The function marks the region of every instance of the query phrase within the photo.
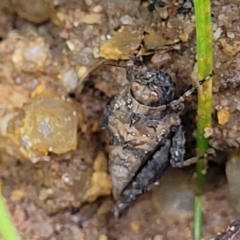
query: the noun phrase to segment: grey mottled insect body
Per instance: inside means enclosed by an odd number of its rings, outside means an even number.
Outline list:
[[[182,132],[181,121],[179,116],[183,108],[183,104],[179,103],[172,108],[169,104],[173,101],[174,95],[174,87],[170,76],[164,72],[158,71],[153,71],[142,74],[138,74],[123,88],[119,94],[110,104],[106,109],[102,119],[102,125],[108,126],[110,143],[109,162],[109,166],[113,187],[113,197],[118,201],[115,207],[115,215],[119,215],[134,200],[145,191],[151,188],[152,184],[161,176],[169,164],[169,159],[171,164],[176,165],[180,164],[183,160],[185,138]]]

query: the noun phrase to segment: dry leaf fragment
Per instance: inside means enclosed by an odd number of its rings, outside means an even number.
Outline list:
[[[232,45],[228,43],[227,43],[226,39],[221,39],[219,40],[222,46],[223,50],[224,53],[229,56],[233,56],[237,54],[240,50],[240,41],[234,41]]]
[[[142,38],[142,32],[138,30],[134,30],[130,27],[129,26],[127,27],[123,27],[119,30],[117,34],[115,35],[101,46],[99,56],[109,60],[127,60],[135,53],[141,42]]]

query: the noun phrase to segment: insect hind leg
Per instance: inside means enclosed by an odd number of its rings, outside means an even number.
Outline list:
[[[174,135],[172,139],[170,153],[170,162],[173,167],[180,167],[183,165],[185,152],[185,136],[184,134],[182,125],[178,125],[180,126],[175,126],[173,127]]]
[[[119,217],[122,213],[126,211],[131,204],[140,196],[151,189],[156,181],[162,177],[166,170],[169,165],[169,153],[171,145],[171,140],[166,140],[166,141],[157,152],[153,155],[151,159],[148,160],[146,164],[137,174],[131,182],[125,189],[122,193],[119,199],[114,206],[113,210],[115,217]]]
[[[185,136],[182,127],[182,125],[178,126],[174,126],[175,135],[173,136],[172,141],[172,145],[170,151],[171,156],[170,162],[173,167],[185,167],[189,166],[193,164],[196,164],[199,160],[204,159],[211,155],[213,155],[216,153],[203,153],[205,154],[195,156],[186,160],[184,160],[185,150],[184,146],[185,142]]]

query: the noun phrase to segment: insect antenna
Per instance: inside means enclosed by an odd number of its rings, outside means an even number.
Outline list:
[[[201,80],[197,81],[197,84],[194,86],[189,90],[184,93],[182,97],[185,99],[186,98],[195,92],[196,89],[200,87],[203,83],[215,75],[214,71],[213,73],[212,71],[209,75]]]
[[[166,105],[166,107],[169,107],[173,109],[174,110],[175,110],[179,109],[179,105],[184,102],[186,98],[194,93],[202,84],[216,74],[212,71],[208,76],[203,79],[198,81],[197,84],[183,94],[182,96]]]
[[[122,68],[126,68],[127,66],[126,61],[121,60],[117,61],[112,60],[108,60],[108,61],[104,63],[104,65],[113,66]]]

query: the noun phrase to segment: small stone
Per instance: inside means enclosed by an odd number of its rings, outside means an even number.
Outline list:
[[[237,110],[240,111],[240,102],[237,102]]]
[[[95,121],[92,126],[91,131],[92,132],[94,133],[99,132],[100,128],[99,123],[98,121]]]
[[[17,15],[21,18],[27,19],[29,21],[35,23],[41,23],[48,20],[49,19],[52,14],[53,16],[54,10],[53,1],[37,1],[37,2],[34,0],[17,0],[19,1],[15,1],[11,2],[11,9],[13,9],[13,11],[17,13]]]
[[[13,190],[11,193],[11,198],[15,199],[20,200],[24,199],[26,196],[26,192],[24,190],[20,189],[15,189],[17,190]]]
[[[93,7],[92,10],[94,13],[101,13],[103,11],[103,7],[101,5],[97,5]]]
[[[235,36],[234,32],[228,31],[227,32],[227,37],[233,39],[235,38]]]
[[[170,60],[171,60],[171,56],[167,53],[156,53],[152,56],[151,61],[153,64],[157,64],[161,66],[162,65],[166,63]]]
[[[97,24],[101,23],[102,14],[96,13],[92,13],[85,15],[85,16],[82,20],[83,23],[90,24]]]
[[[8,132],[9,136],[18,147],[23,156],[34,161],[40,157],[43,157],[47,155],[50,149],[54,154],[62,154],[75,149],[77,145],[77,116],[72,113],[76,110],[71,104],[71,103],[64,100],[54,93],[50,91],[44,91],[32,98],[32,101],[22,107],[17,116],[10,120],[8,124]]]
[[[107,159],[104,153],[103,152],[99,152],[94,162],[94,163],[93,167],[94,171],[99,171],[106,172],[108,168],[107,163]]]
[[[183,32],[183,33],[179,35],[180,40],[183,42],[188,42],[189,40],[189,34],[185,32]]]
[[[54,190],[50,188],[45,189],[47,188],[42,188],[39,193],[39,194],[38,198],[42,201],[44,201],[48,199],[49,197],[53,196]]]
[[[160,234],[156,234],[153,238],[153,240],[163,240],[163,236]]]
[[[94,57],[95,58],[99,58],[99,48],[95,47],[94,47],[92,52]]]
[[[229,111],[225,110],[226,109],[222,109],[217,112],[218,123],[222,125],[223,125],[229,121],[230,115]]]
[[[186,1],[183,5],[182,7],[187,9],[191,9],[193,6],[192,2],[190,1]]]
[[[108,240],[108,238],[105,234],[101,234],[98,239],[99,240]]]
[[[87,6],[91,6],[93,3],[93,1],[91,0],[84,0],[84,1]]]
[[[68,91],[72,91],[76,88],[78,80],[78,76],[74,69],[70,68],[72,69],[69,69],[69,70],[65,72],[60,75],[61,77],[61,81],[63,85],[64,86],[66,87]]]
[[[98,197],[103,196],[110,195],[111,193],[112,186],[110,176],[105,172],[94,172],[92,176],[91,183],[91,185],[87,192],[85,196],[85,201],[91,202],[95,201]]]
[[[72,178],[68,173],[64,173],[62,176],[62,179],[64,183],[71,186],[72,184],[73,186],[73,179]]]
[[[77,74],[80,79],[87,71],[87,67],[83,66],[79,67]]]
[[[20,39],[16,41],[15,45],[16,45],[15,51],[13,52],[12,57],[12,62],[14,63],[15,67],[18,71],[30,72],[30,73],[38,71],[43,71],[48,62],[48,58],[50,61],[51,54],[48,45],[45,43],[43,38],[39,37],[31,39],[31,40],[27,38],[19,37]]]
[[[36,229],[39,234],[41,237],[42,238],[49,239],[53,233],[54,232],[53,228],[51,224],[46,222],[42,222],[36,226]]]
[[[85,240],[85,235],[83,231],[83,230],[78,227],[73,225],[74,226],[71,226],[72,235],[73,239],[71,240]]]
[[[132,18],[130,16],[126,15],[125,15],[120,18],[120,22],[124,25],[131,25],[133,22]]]
[[[213,128],[211,127],[206,127],[204,130],[204,137],[207,138],[208,138],[213,135]]]
[[[74,51],[75,47],[73,43],[72,42],[68,40],[67,42],[66,40],[66,43],[68,47],[71,51]]]
[[[140,224],[137,222],[130,222],[129,225],[130,229],[135,232],[139,232],[140,228]]]

